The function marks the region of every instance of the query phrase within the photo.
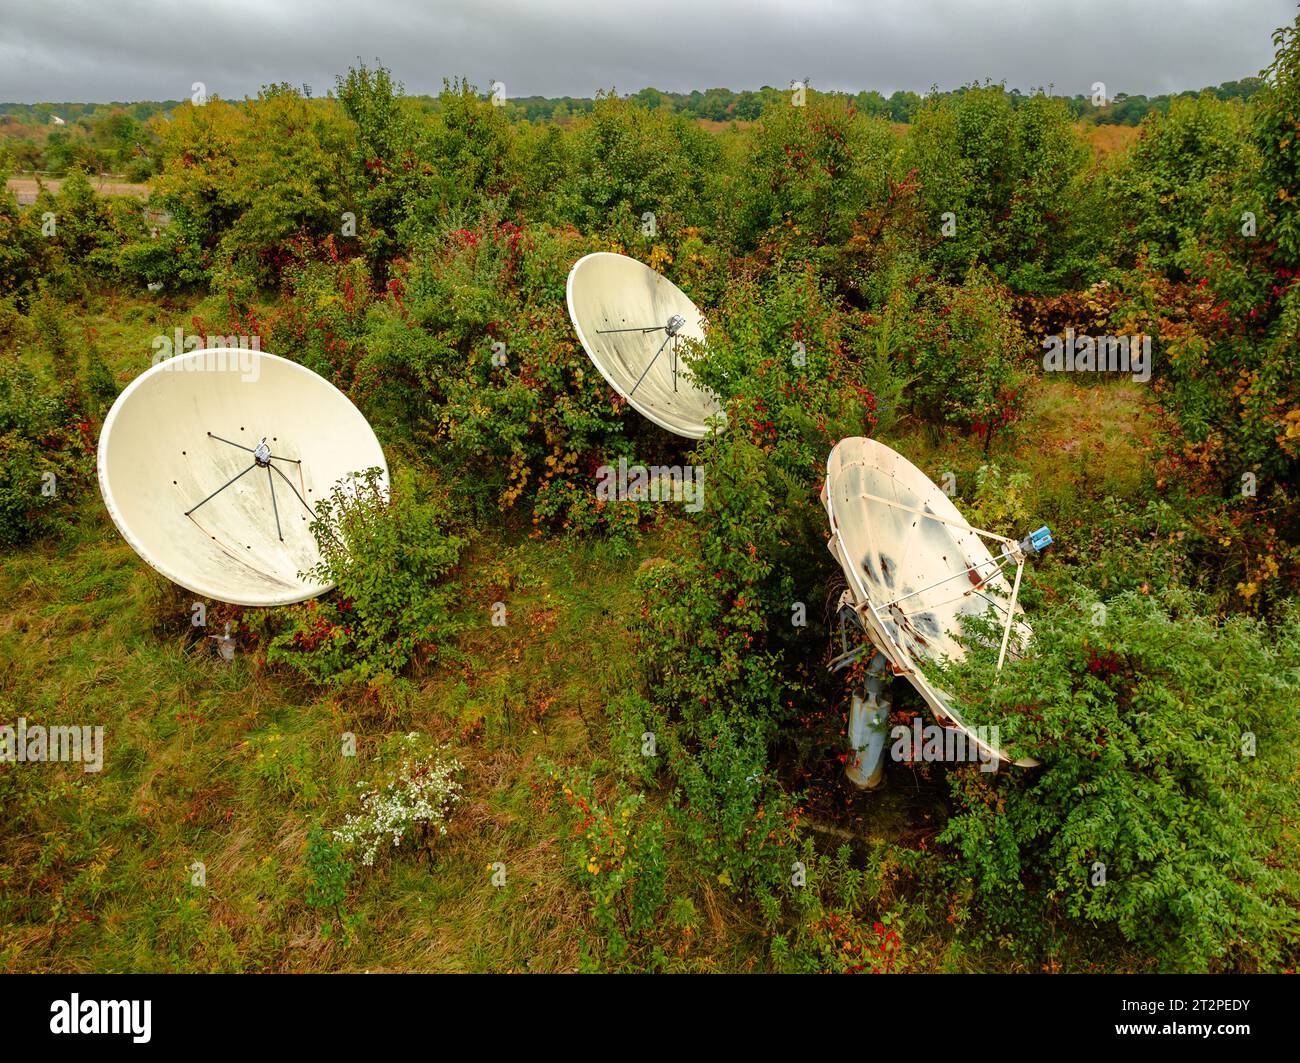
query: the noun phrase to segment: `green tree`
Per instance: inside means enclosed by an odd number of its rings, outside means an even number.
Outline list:
[[[1077,234],[1072,221],[1092,205],[1082,194],[1089,152],[1073,129],[1066,102],[1039,94],[1016,105],[1001,85],[973,85],[956,94],[931,97],[917,115],[908,136],[907,157],[920,182],[920,194],[927,210],[933,260],[949,279],[962,276],[973,263],[985,263],[1018,290],[1037,290],[1078,282],[1093,257],[1072,243]]]
[[[1232,200],[1242,175],[1256,166],[1246,114],[1240,104],[1220,101],[1207,91],[1194,98],[1175,100],[1167,114],[1152,114],[1144,120],[1136,144],[1108,177],[1108,191],[1119,206],[1116,256],[1131,263],[1135,252],[1144,246],[1153,265],[1176,269],[1175,258],[1190,235],[1201,232],[1210,221],[1209,211]]]
[[[721,157],[716,140],[685,117],[662,110],[651,111],[609,93],[598,96],[592,114],[574,129],[569,177],[557,198],[557,220],[570,221],[584,231],[615,231],[628,241],[634,240],[645,212],[654,213],[657,230],[667,231],[705,223],[710,217],[712,176]]]

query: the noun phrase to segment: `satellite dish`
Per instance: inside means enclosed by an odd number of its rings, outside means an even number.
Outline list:
[[[952,698],[927,678],[926,669],[946,657],[957,661],[965,655],[958,638],[962,616],[984,616],[991,606],[1002,622],[999,670],[1008,654],[1019,655],[1032,635],[1017,601],[1024,561],[1051,544],[1051,533],[1045,526],[1020,541],[972,528],[945,493],[901,454],[870,438],[844,438],[831,452],[821,496],[831,524],[830,548],[850,584],[841,602],[843,616],[853,617],[894,673],[904,675],[940,719],[959,729],[986,757],[1007,760],[985,734],[967,726]],[[866,731],[886,725],[887,713],[874,711],[884,694],[877,688],[865,700],[857,737],[850,735],[857,754]],[[866,775],[855,778],[851,762],[849,775],[859,783],[876,773],[870,765],[857,765]],[[831,667],[841,667],[861,649],[837,657]],[[1038,762],[1027,757],[1014,763],[1034,767]],[[986,547],[985,540],[995,544],[996,556]],[[1014,583],[1006,578],[1014,566]]]
[[[607,382],[641,414],[669,432],[697,440],[714,430],[707,421],[725,417],[715,396],[695,386],[679,349],[682,339],[704,341],[703,318],[695,304],[670,281],[636,259],[606,251],[587,255],[574,264],[567,281],[567,299],[570,316],[585,351]]]
[[[323,593],[332,585],[300,579],[320,558],[310,527],[316,505],[351,473],[378,466],[387,485],[387,467],[381,447],[365,418],[335,386],[297,363],[264,352],[237,348],[214,348],[185,353],[160,362],[133,380],[117,399],[104,422],[98,449],[98,478],[104,502],[121,535],[148,564],[170,580],[200,595],[243,606],[273,606],[298,602]]]

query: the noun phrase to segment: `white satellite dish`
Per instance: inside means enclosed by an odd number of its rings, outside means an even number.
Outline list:
[[[368,423],[348,398],[327,381],[297,363],[264,352],[237,348],[215,348],[186,353],[161,361],[132,381],[117,399],[104,422],[98,449],[98,474],[102,497],[118,530],[137,553],[162,575],[194,593],[241,606],[288,605],[323,593],[331,586],[299,578],[320,560],[310,527],[316,503],[328,498],[336,484],[358,471],[379,466],[387,486],[385,455]]]
[[[958,640],[962,616],[984,616],[992,607],[1002,624],[999,670],[1008,653],[1021,653],[1032,634],[1017,602],[1024,562],[1052,542],[1046,526],[1020,541],[972,528],[945,493],[903,456],[873,439],[856,437],[841,440],[830,454],[821,496],[831,525],[830,548],[850,584],[840,603],[867,633],[880,658],[913,685],[939,719],[964,732],[966,739],[990,758],[1007,759],[984,734],[967,726],[952,698],[927,678],[925,668],[945,658],[960,660],[966,651]],[[888,719],[883,687],[876,685],[859,708],[857,727],[851,719],[850,733],[856,759],[851,755],[849,775],[860,785],[875,785],[880,765],[864,754],[868,732],[882,728]],[[996,557],[987,549],[985,539],[1001,547]],[[835,666],[856,654],[850,651],[831,663]],[[1027,758],[1014,763],[1033,767],[1037,761]],[[1014,583],[1005,575],[1014,564]]]
[[[711,419],[720,427],[725,417],[716,397],[694,384],[679,348],[684,338],[704,342],[703,318],[696,305],[673,283],[639,261],[620,254],[599,251],[581,258],[573,267],[567,280],[567,299],[570,316],[585,351],[608,383],[644,416],[667,431],[697,440],[712,432]]]

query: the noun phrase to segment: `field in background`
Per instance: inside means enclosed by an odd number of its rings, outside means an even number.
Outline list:
[[[1117,125],[1097,125],[1080,123],[1075,126],[1090,143],[1096,156],[1102,158],[1129,149],[1141,133],[1140,127]]]
[[[20,205],[29,205],[34,202],[42,187],[56,194],[62,186],[64,179],[52,177],[9,177],[6,183],[6,190],[14,196]],[[111,196],[133,196],[145,200],[149,198],[151,190],[148,184],[126,182],[112,178],[92,175],[89,179],[92,186],[99,194]]]

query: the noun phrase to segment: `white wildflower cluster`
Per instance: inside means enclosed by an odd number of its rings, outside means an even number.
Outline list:
[[[461,784],[452,777],[463,768],[456,758],[444,758],[442,749],[427,749],[425,737],[413,732],[403,737],[396,751],[396,767],[372,782],[360,782],[362,813],[347,816],[342,827],[333,832],[335,840],[361,847],[363,865],[372,866],[384,840],[390,838],[394,848],[415,828],[423,826],[442,835],[446,834],[445,820],[453,804],[460,800]]]

